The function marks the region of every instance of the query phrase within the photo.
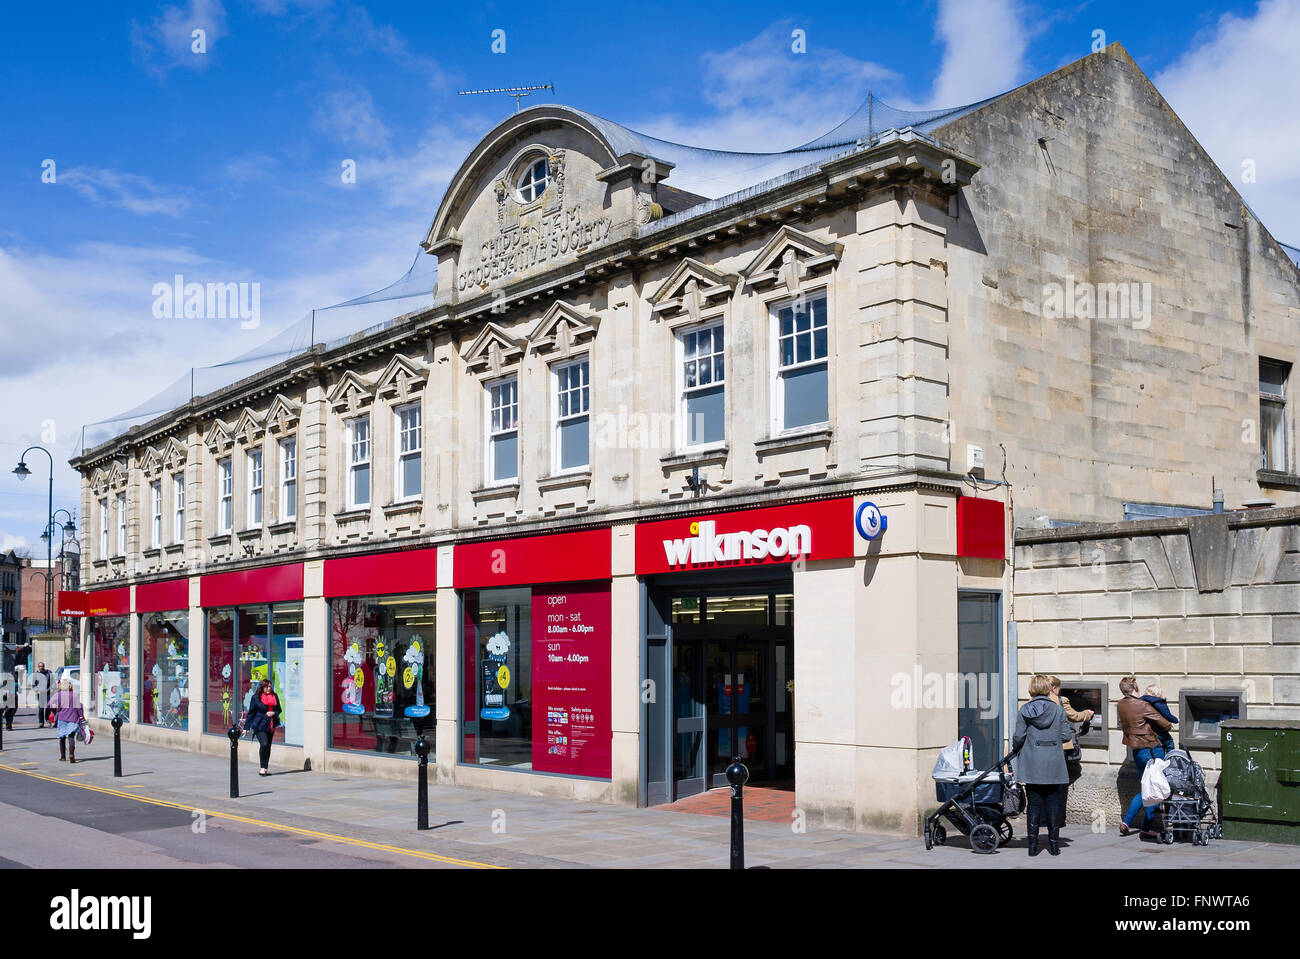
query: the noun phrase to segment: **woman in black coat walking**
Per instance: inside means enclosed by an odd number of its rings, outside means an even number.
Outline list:
[[[1059,855],[1059,828],[1064,819],[1064,810],[1060,808],[1064,801],[1065,791],[1060,787],[1070,782],[1062,745],[1073,737],[1064,709],[1051,698],[1051,678],[1036,674],[1030,681],[1028,692],[1032,698],[1017,713],[1012,746],[1019,751],[1015,767],[1016,778],[1026,786],[1028,803],[1026,813],[1029,856],[1036,856],[1039,852],[1039,831],[1042,825],[1047,824],[1049,853],[1054,856]]]
[[[268,776],[268,766],[272,740],[275,728],[281,724],[282,710],[280,701],[273,689],[269,679],[262,679],[251,697],[249,707],[241,726],[252,731],[259,742],[260,776]]]

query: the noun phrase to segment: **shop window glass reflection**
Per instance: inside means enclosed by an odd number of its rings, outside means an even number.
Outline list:
[[[465,762],[531,769],[532,763],[531,592],[530,588],[468,591],[464,594],[464,733],[463,758]]]
[[[188,684],[188,636],[189,616],[188,610],[157,612],[141,615],[142,666],[142,698],[140,706],[140,722],[184,731],[188,726],[189,689]]]
[[[420,732],[432,730],[434,721],[436,607],[434,594],[337,599],[330,602],[331,620],[332,705],[331,748],[415,757],[414,746]]]
[[[91,620],[90,634],[95,674],[92,695],[92,708],[96,717],[108,720],[119,714],[125,719],[128,715],[130,706],[130,658],[129,617],[96,617]]]
[[[301,602],[274,606],[257,606],[211,610],[208,614],[208,685],[207,732],[222,734],[246,713],[253,693],[261,679],[270,679],[284,709],[281,725],[276,728],[274,742],[300,746],[303,741],[303,608]]]

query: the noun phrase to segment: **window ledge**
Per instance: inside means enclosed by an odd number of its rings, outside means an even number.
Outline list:
[[[255,527],[251,527],[239,530],[236,535],[242,539],[246,539],[255,538],[261,536],[264,531],[264,527],[259,525]]]
[[[814,428],[799,430],[756,442],[755,447],[758,456],[762,456],[816,446],[829,446],[833,435],[831,430],[827,425]]]
[[[162,552],[161,547],[153,547],[143,550],[142,553],[143,557],[147,559],[160,557]]]
[[[163,547],[163,551],[170,554],[183,551],[184,547],[184,543],[178,543],[169,544]]]
[[[232,539],[232,534],[228,532],[208,537],[208,543],[212,546],[230,545]]]
[[[669,454],[660,458],[661,467],[665,469],[674,469],[715,462],[725,462],[728,456],[730,447],[727,443],[717,446],[700,448]]]
[[[290,532],[296,529],[297,525],[297,519],[293,518],[280,522],[272,524],[267,527],[271,533],[279,533]]]
[[[387,504],[382,507],[385,516],[389,517],[406,513],[417,513],[421,511],[423,507],[423,499],[411,499],[394,502]]]
[[[538,482],[538,489],[544,492],[567,487],[581,485],[588,485],[592,479],[593,472],[589,469],[577,470],[540,478]]]
[[[1278,471],[1261,469],[1257,473],[1257,479],[1259,486],[1300,490],[1300,475]]]
[[[99,569],[106,569],[109,561],[106,559],[98,559],[92,561],[92,567]]]
[[[368,518],[371,514],[371,509],[368,503],[366,506],[354,507],[338,511],[334,513],[334,518],[336,522],[344,522],[364,518]]]
[[[476,501],[497,498],[504,498],[517,497],[520,490],[520,485],[517,481],[515,483],[481,487],[477,489],[471,490],[471,496]]]

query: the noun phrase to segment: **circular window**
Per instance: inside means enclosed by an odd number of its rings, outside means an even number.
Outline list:
[[[538,198],[543,194],[549,184],[550,174],[548,161],[544,156],[526,163],[517,181],[517,191],[521,202],[529,203]]]

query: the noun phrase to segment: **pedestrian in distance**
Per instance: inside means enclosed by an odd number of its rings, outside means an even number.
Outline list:
[[[259,743],[260,776],[268,776],[268,765],[272,741],[275,729],[281,724],[282,710],[280,701],[269,679],[261,679],[250,700],[248,712],[240,725],[241,729],[246,728],[253,732]]]
[[[47,705],[51,692],[52,675],[43,662],[37,662],[36,669],[32,676],[30,687],[35,693],[37,710],[38,728],[45,728],[47,716]]]
[[[1172,725],[1152,704],[1139,696],[1137,680],[1134,676],[1126,676],[1118,683],[1122,696],[1117,705],[1117,715],[1122,728],[1124,745],[1131,748],[1140,783],[1147,764],[1154,758],[1164,758],[1165,752],[1162,743],[1162,734],[1167,734]],[[1136,823],[1138,813],[1143,809],[1142,795],[1140,787],[1120,822],[1119,829],[1121,835],[1128,835]],[[1142,822],[1141,836],[1154,836],[1153,825],[1156,806],[1146,807]]]
[[[1040,854],[1039,837],[1041,826],[1047,825],[1049,854],[1059,855],[1059,831],[1064,815],[1058,808],[1064,797],[1063,785],[1068,785],[1069,777],[1063,746],[1074,738],[1063,707],[1051,698],[1052,688],[1050,677],[1037,673],[1030,681],[1028,691],[1031,698],[1017,712],[1012,747],[1019,751],[1015,766],[1016,779],[1025,784],[1027,796],[1026,820],[1028,836],[1028,853],[1031,857]]]
[[[58,685],[56,690],[50,699],[50,706],[54,714],[54,723],[59,742],[60,754],[59,761],[75,762],[75,745],[81,726],[84,721],[84,712],[69,680],[63,680]]]

